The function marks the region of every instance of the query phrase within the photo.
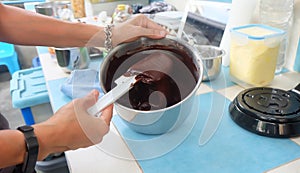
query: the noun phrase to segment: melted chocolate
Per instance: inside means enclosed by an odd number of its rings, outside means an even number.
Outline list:
[[[129,73],[141,75],[137,77],[145,83],[150,83],[156,81],[162,80],[163,77],[164,79],[164,74],[168,75],[171,71],[173,66],[174,66],[172,58],[175,58],[173,57],[161,52],[154,52],[149,55],[145,57],[130,67],[128,71]]]
[[[184,53],[177,50],[171,50],[155,49],[154,48],[147,50],[142,50],[138,52],[134,51],[133,53],[127,52],[127,54],[118,57],[114,56],[111,60],[108,66],[105,82],[105,89],[108,91],[115,86],[114,80],[115,80],[120,76],[126,73],[136,74],[137,81],[131,90],[119,99],[117,102],[122,105],[139,110],[156,110],[171,106],[179,102],[187,96],[195,87],[198,79],[195,66],[191,58]]]

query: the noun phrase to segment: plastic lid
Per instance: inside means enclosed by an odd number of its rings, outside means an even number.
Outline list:
[[[257,134],[265,136],[282,138],[285,137],[294,137],[300,135],[300,95],[295,92],[291,91],[286,91],[278,89],[263,87],[258,87],[245,90],[238,94],[238,95],[229,106],[229,110],[231,118],[240,126],[245,129]]]
[[[126,7],[126,5],[124,4],[118,4],[117,8],[119,12],[120,11],[124,11]]]
[[[245,36],[251,39],[256,40],[262,40],[268,38],[281,36],[285,34],[285,31],[282,30],[277,28],[271,27],[267,25],[257,24],[248,24],[250,25],[246,25],[233,28],[230,31],[233,33],[243,36]]]

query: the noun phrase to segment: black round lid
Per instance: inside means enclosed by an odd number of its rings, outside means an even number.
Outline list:
[[[277,89],[265,87],[257,87],[253,88],[247,89],[238,94],[236,98],[232,101],[229,107],[230,116],[237,124],[245,129],[260,135],[272,137],[294,137],[300,135],[300,96],[296,92]]]

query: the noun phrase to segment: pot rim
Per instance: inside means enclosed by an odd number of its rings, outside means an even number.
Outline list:
[[[179,43],[191,51],[195,60],[194,62],[197,62],[199,67],[198,70],[199,77],[197,82],[193,90],[183,99],[179,102],[173,105],[162,109],[152,110],[142,111],[144,110],[138,110],[131,108],[125,106],[117,102],[112,103],[124,109],[129,110],[135,113],[142,113],[146,114],[153,113],[157,113],[163,111],[167,111],[182,104],[182,102],[184,102],[190,98],[195,94],[196,96],[196,91],[199,89],[200,85],[202,82],[203,74],[204,72],[203,61],[197,49],[185,41],[178,38],[174,36],[168,35],[164,38],[161,39],[168,39],[173,40]],[[108,93],[107,92],[101,79],[101,75],[104,68],[103,69],[104,64],[107,64],[105,62],[109,61],[109,56],[115,52],[112,50],[115,50],[122,46],[123,44],[127,44],[125,43],[123,43],[113,48],[107,55],[102,62],[100,66],[100,71],[101,71],[98,76],[99,78],[100,85],[104,93]],[[149,38],[143,37],[139,39],[132,42],[136,42],[140,40],[141,39],[148,39],[152,40]]]
[[[208,60],[217,59],[221,58],[226,55],[226,54],[225,50],[219,47],[211,45],[198,45],[196,44],[194,45],[195,47],[198,51],[201,56],[201,52],[197,49],[200,48],[212,48],[217,50],[220,51],[220,54],[215,56],[203,57],[201,57],[203,61]]]

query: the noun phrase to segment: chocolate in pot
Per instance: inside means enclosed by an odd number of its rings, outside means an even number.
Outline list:
[[[190,58],[183,52],[178,52],[178,50],[158,49],[153,48],[149,50],[143,50],[139,52],[129,53],[119,57],[114,56],[111,60],[107,72],[105,87],[107,91],[108,91],[115,86],[114,80],[126,72],[128,75],[133,74],[137,74],[137,81],[131,90],[117,101],[118,103],[130,108],[138,110],[156,110],[171,106],[179,102],[187,96],[194,88],[197,82],[197,76],[195,76],[194,65]]]

